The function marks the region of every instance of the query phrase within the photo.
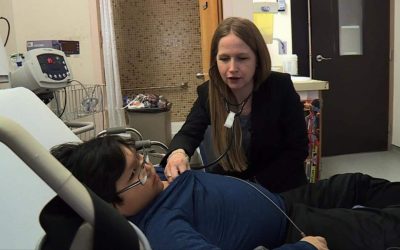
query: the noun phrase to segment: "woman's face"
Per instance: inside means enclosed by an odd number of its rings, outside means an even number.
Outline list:
[[[147,171],[147,179],[144,185],[140,184],[130,189],[119,194],[123,201],[121,204],[116,204],[117,209],[125,216],[129,216],[134,215],[147,206],[154,200],[163,189],[163,185],[154,168],[151,163],[145,163],[144,167],[141,171]],[[124,171],[116,183],[116,190],[118,191],[139,180],[138,175],[143,163],[143,156],[135,151],[125,147],[123,149],[126,160],[126,165]]]
[[[249,46],[242,40],[234,34],[231,33],[219,40],[218,51],[216,60],[219,72],[223,80],[234,93],[242,92],[246,95],[252,91],[253,87],[253,79],[255,72],[257,62],[256,61],[256,56]]]

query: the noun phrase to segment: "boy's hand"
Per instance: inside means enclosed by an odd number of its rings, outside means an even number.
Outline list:
[[[307,236],[303,238],[302,237],[301,241],[305,241],[311,244],[319,250],[329,250],[325,238],[324,238],[320,236]]]

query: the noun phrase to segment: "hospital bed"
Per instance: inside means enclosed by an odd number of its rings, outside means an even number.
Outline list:
[[[24,88],[0,90],[0,200],[1,204],[0,225],[0,249],[29,249],[40,248],[40,240],[43,239],[44,232],[39,225],[38,216],[45,204],[57,194],[77,212],[86,222],[85,227],[89,228],[89,233],[93,225],[107,225],[106,229],[94,229],[102,239],[106,239],[117,249],[139,249],[139,241],[142,249],[148,249],[149,245],[145,237],[136,226],[132,225],[114,209],[99,198],[73,177],[70,172],[66,169],[49,153],[49,149],[56,145],[67,142],[79,142],[79,138],[32,92]]]

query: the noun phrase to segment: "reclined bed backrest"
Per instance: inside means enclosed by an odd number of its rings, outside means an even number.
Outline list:
[[[55,194],[37,175],[33,173],[25,163],[21,160],[7,147],[0,142],[0,201],[1,207],[0,222],[0,249],[34,249],[38,241],[44,233],[38,222],[38,215],[43,207]],[[4,116],[18,123],[27,130],[45,147],[49,149],[53,146],[66,142],[75,141],[81,141],[37,96],[30,91],[24,88],[15,88],[13,89],[4,89],[0,90],[0,115]]]
[[[31,92],[25,89],[18,89],[0,90],[0,181],[2,205],[2,210],[0,227],[2,239],[0,243],[0,249],[46,249],[50,246],[70,246],[69,249],[115,249],[113,248],[131,250],[140,249],[151,249],[147,239],[137,227],[130,223],[109,204],[105,202],[75,179],[47,150],[61,143],[76,141],[80,141],[63,122],[59,119]],[[67,231],[68,238],[58,237],[66,234],[64,229],[73,222],[73,231]],[[38,222],[39,212],[41,221],[49,234],[42,237],[44,233]],[[50,206],[50,213],[43,212],[46,204]],[[61,197],[56,197],[50,187],[58,192]],[[82,221],[81,216],[94,225]],[[64,239],[71,240],[66,245]],[[51,217],[42,217],[43,213]],[[60,228],[64,233],[57,232]],[[61,198],[65,199],[69,207]]]
[[[79,228],[77,232],[70,248],[70,250],[83,250],[81,249],[89,250],[93,249],[93,228],[89,223],[85,222]],[[36,250],[42,250],[47,237],[45,234],[35,249]]]
[[[77,232],[71,245],[70,250],[83,250],[81,249],[89,250],[93,249],[93,238],[94,230],[92,226],[88,223],[84,222],[79,228]],[[139,244],[140,250],[151,250],[151,247],[147,239],[141,230],[138,228],[133,224],[129,222],[135,230],[138,235],[139,240]],[[43,246],[46,240],[46,235],[44,235],[35,249],[36,250],[43,250],[42,246]]]

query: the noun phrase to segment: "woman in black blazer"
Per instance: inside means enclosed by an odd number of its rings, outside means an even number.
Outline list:
[[[289,75],[270,71],[271,63],[269,52],[261,34],[256,26],[249,20],[235,17],[231,17],[224,20],[215,31],[211,45],[210,80],[198,87],[198,96],[181,130],[176,134],[171,142],[168,153],[161,163],[165,168],[165,174],[170,181],[189,168],[188,155],[192,155],[203,140],[206,129],[210,124],[214,155],[221,155],[229,148],[226,155],[219,161],[217,166],[207,169],[209,171],[239,177],[257,182],[274,192],[282,192],[297,187],[307,182],[303,164],[308,152],[308,142],[302,104]]]

